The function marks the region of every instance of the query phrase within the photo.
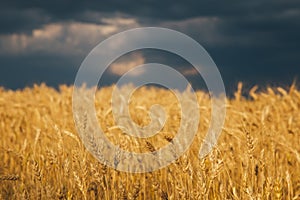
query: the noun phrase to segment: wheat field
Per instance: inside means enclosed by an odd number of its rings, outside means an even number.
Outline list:
[[[198,152],[210,123],[210,97],[206,92],[196,91],[200,108],[200,120],[197,134],[189,150],[177,160],[168,166],[159,170],[147,173],[132,174],[117,171],[102,164],[87,151],[80,139],[75,127],[72,111],[72,87],[61,86],[58,91],[43,84],[16,91],[0,88],[0,199],[165,199],[300,199],[300,91],[293,85],[287,89],[279,88],[268,88],[261,92],[256,92],[257,86],[251,89],[247,98],[242,96],[243,89],[240,83],[234,97],[227,100],[226,104],[227,113],[225,123],[217,145],[212,152],[202,159],[198,159]],[[95,103],[99,124],[111,142],[129,151],[140,152],[150,152],[160,148],[172,141],[178,129],[180,121],[180,107],[175,95],[166,89],[150,88],[143,87],[135,91],[131,99],[129,109],[133,121],[142,126],[148,124],[150,119],[147,113],[152,104],[159,103],[164,107],[168,117],[164,128],[155,136],[142,139],[132,138],[121,131],[114,123],[110,105],[111,92],[114,86],[103,88],[97,91]]]

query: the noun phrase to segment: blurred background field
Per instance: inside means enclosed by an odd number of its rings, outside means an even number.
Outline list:
[[[197,95],[200,107],[200,121],[197,135],[189,150],[175,162],[165,168],[150,173],[132,174],[116,171],[99,163],[84,147],[75,129],[72,111],[72,87],[60,86],[59,91],[42,84],[16,91],[0,89],[0,199],[300,199],[300,92],[294,85],[288,88],[268,88],[261,92],[256,92],[256,86],[250,90],[248,99],[242,96],[243,90],[241,83],[232,99],[227,99],[227,112],[226,121],[216,148],[203,159],[198,159],[198,152],[210,121],[210,99],[208,94],[197,90]],[[178,128],[180,120],[180,108],[175,96],[171,91],[152,87],[148,88],[142,87],[134,92],[129,108],[133,121],[140,125],[146,125],[150,119],[147,113],[151,105],[158,103],[164,107],[168,117],[164,128],[155,136],[145,139],[138,139],[130,137],[115,127],[110,105],[112,86],[103,88],[97,91],[95,104],[99,123],[110,141],[129,151],[144,152],[151,152],[171,142]]]

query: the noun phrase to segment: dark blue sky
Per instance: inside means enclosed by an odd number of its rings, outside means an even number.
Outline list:
[[[60,84],[72,84],[81,62],[93,47],[106,38],[118,32],[137,27],[154,26],[170,28],[185,33],[200,43],[209,53],[217,65],[224,80],[225,86],[229,90],[235,87],[238,81],[243,81],[250,87],[256,84],[264,85],[290,85],[294,79],[300,76],[300,0],[275,0],[263,1],[259,0],[245,1],[206,1],[160,1],[150,0],[130,1],[126,0],[120,1],[69,1],[62,0],[44,1],[32,1],[11,0],[6,2],[1,0],[0,7],[0,86],[13,89],[20,88],[36,83],[45,82],[49,85],[55,87]],[[158,62],[167,64],[186,73],[195,86],[200,85],[201,80],[187,70],[192,67],[176,56],[163,52],[146,50],[130,54],[120,59],[120,63],[124,66],[142,62]],[[105,75],[103,82],[109,84],[117,80],[120,75],[117,71],[112,70]]]

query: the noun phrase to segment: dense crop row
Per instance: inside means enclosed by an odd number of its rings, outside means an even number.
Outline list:
[[[72,87],[62,86],[58,92],[51,88],[41,85],[19,91],[0,90],[0,199],[184,199],[300,199],[300,91],[293,86],[286,90],[279,88],[273,89],[269,88],[264,92],[256,94],[254,87],[250,92],[251,98],[246,99],[241,96],[241,84],[234,98],[227,100],[227,112],[226,121],[217,146],[210,154],[203,159],[198,159],[198,152],[210,121],[210,100],[208,94],[198,91],[197,95],[200,107],[200,120],[198,133],[190,149],[179,159],[167,167],[150,173],[136,174],[130,174],[116,171],[99,163],[85,148],[76,131],[73,119],[72,108]],[[162,147],[172,140],[179,126],[180,120],[180,108],[174,94],[168,90],[152,88],[140,88],[133,94],[130,105],[130,111],[133,121],[140,125],[145,125],[151,121],[147,113],[151,105],[158,103],[164,107],[168,117],[165,126],[160,133],[150,138],[144,139],[133,138],[125,134],[115,125],[111,111],[110,102],[112,87],[107,87],[98,91],[96,95],[96,105],[99,124],[111,142],[129,151],[144,152],[149,152]]]

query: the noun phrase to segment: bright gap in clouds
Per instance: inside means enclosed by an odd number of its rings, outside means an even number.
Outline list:
[[[148,48],[132,51],[121,56],[112,62],[108,68],[106,69],[99,82],[98,86],[110,85],[117,82],[123,75],[130,71],[127,75],[133,78],[131,84],[135,84],[134,80],[140,76],[142,77],[151,76],[155,75],[146,67],[144,68],[135,68],[139,66],[139,65],[151,63],[156,63],[165,65],[176,70],[186,78],[195,88],[200,89],[207,90],[206,85],[200,73],[187,61],[183,58],[173,53],[167,51]],[[171,79],[176,78],[165,74],[158,74],[155,76],[160,76],[164,79]]]
[[[137,52],[132,52],[134,53],[122,57],[115,62],[113,62],[110,66],[109,70],[113,75],[122,76],[122,75],[130,70],[134,69],[136,67],[145,63],[145,59],[142,54]],[[131,74],[129,75],[134,76],[138,76],[144,73],[144,70],[133,70]]]
[[[4,35],[0,35],[0,53],[6,55],[17,55],[21,54],[25,55],[40,52],[38,53],[68,55],[85,55],[94,47],[99,43],[111,35],[125,30],[139,26],[135,19],[131,18],[110,18],[101,20],[105,23],[103,24],[99,24],[76,22],[64,22],[47,24],[40,28],[32,30],[31,34],[19,33]]]

